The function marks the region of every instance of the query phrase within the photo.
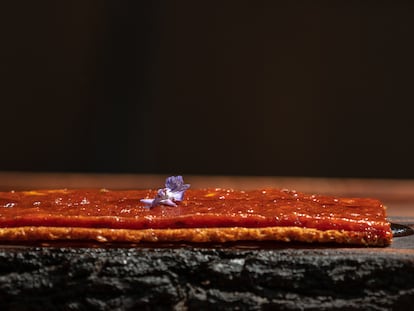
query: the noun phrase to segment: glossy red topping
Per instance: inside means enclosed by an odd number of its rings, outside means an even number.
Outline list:
[[[275,190],[238,191],[221,189],[192,190],[186,191],[184,201],[178,203],[178,207],[158,206],[150,209],[139,201],[143,198],[154,198],[156,191],[63,190],[49,190],[18,192],[0,192],[0,227],[41,226],[141,229],[155,228],[247,227],[294,226],[324,230],[328,229],[371,232],[384,237],[390,230],[390,226],[385,217],[385,210],[380,201],[374,199],[340,198],[317,195],[307,195],[293,191]]]

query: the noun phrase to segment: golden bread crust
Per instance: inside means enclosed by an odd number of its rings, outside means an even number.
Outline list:
[[[177,242],[204,243],[208,242],[217,243],[240,241],[272,241],[289,242],[291,241],[313,243],[334,243],[373,246],[385,246],[391,244],[391,234],[385,239],[368,232],[345,231],[339,230],[320,230],[311,228],[291,227],[280,227],[246,228],[242,227],[204,228],[162,229],[138,229],[140,230],[126,229],[90,228],[70,227],[66,227],[24,226],[26,227],[0,228],[0,241],[63,241],[61,240],[72,241],[123,242],[132,243],[155,242]]]

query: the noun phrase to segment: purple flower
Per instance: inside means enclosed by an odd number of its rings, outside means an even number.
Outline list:
[[[178,205],[174,202],[183,201],[184,192],[190,187],[190,184],[184,184],[182,176],[172,176],[167,178],[165,184],[165,188],[159,189],[155,198],[153,199],[141,199],[141,201],[150,207],[154,207],[158,205],[166,205],[174,207]]]

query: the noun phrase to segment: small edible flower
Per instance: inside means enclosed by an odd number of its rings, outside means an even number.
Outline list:
[[[176,207],[178,205],[174,202],[182,201],[184,196],[184,192],[190,187],[190,184],[184,184],[183,177],[181,176],[172,176],[167,178],[165,184],[165,188],[159,189],[154,199],[141,199],[141,201],[150,207],[154,207],[160,205],[164,205]]]

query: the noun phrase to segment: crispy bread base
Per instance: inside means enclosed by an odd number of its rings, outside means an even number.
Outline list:
[[[0,241],[60,241],[64,240],[69,241],[76,241],[121,242],[133,243],[154,242],[164,242],[217,243],[241,241],[274,241],[289,242],[291,241],[313,243],[334,243],[349,244],[371,246],[385,246],[390,244],[392,237],[390,232],[386,238],[365,232],[333,230],[328,230],[324,231],[310,228],[290,227],[280,227],[246,228],[242,227],[204,228],[166,229],[143,229],[139,230],[125,229],[91,228],[69,227],[41,227],[26,226],[28,227],[0,228]]]

